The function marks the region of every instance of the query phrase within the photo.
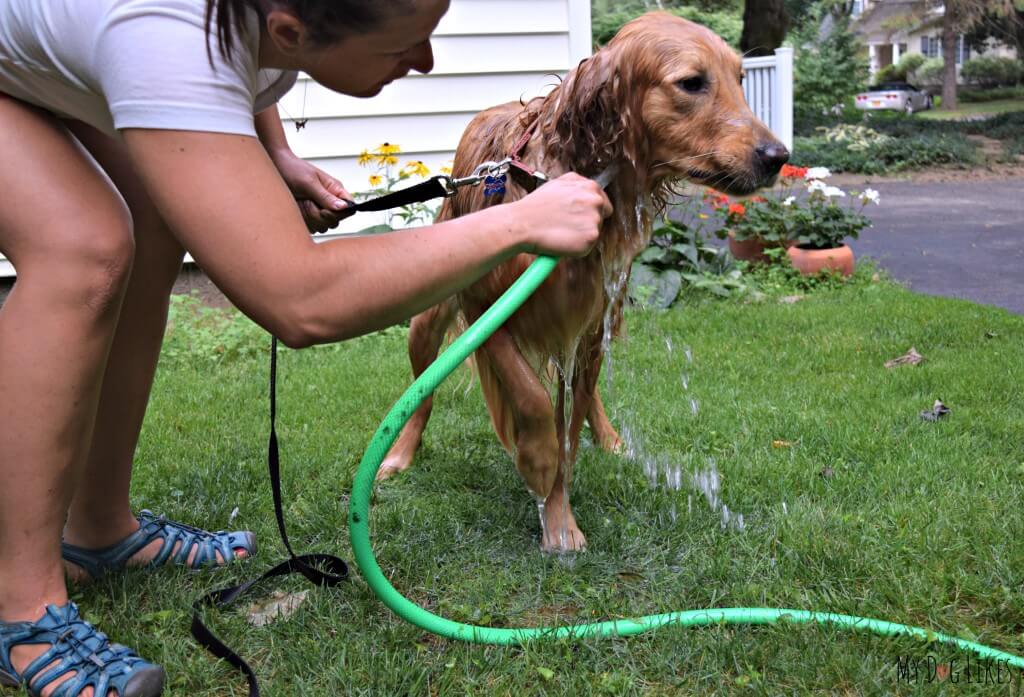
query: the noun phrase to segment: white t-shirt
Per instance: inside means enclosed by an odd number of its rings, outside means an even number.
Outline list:
[[[231,61],[223,59],[214,30],[210,40],[214,66],[209,63],[205,27],[206,0],[0,0],[0,91],[60,115],[83,121],[112,136],[124,128],[174,129],[255,135],[253,115],[276,103],[296,82],[296,72],[257,68],[259,29],[255,10],[248,13],[245,32],[237,35]]]

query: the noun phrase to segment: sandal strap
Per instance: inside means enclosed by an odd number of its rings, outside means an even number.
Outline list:
[[[153,692],[153,685],[162,683],[163,673],[162,669],[146,661],[124,646],[111,643],[107,636],[82,619],[75,604],[70,602],[63,606],[49,605],[41,619],[35,622],[0,623],[0,671],[4,676],[28,687],[30,694],[39,695],[49,686],[64,677],[72,675],[53,692],[51,697],[77,697],[86,687],[92,687],[95,695],[103,697],[111,690],[117,690],[119,695],[140,694],[137,690],[126,690],[126,685],[144,672],[154,673],[145,694],[160,695],[159,688]],[[50,647],[19,674],[14,669],[9,656],[14,645],[45,645]]]
[[[62,554],[65,559],[84,568],[94,580],[107,573],[125,568],[129,559],[154,541],[161,540],[161,547],[148,565],[149,569],[161,566],[169,561],[195,570],[210,565],[217,565],[217,552],[225,563],[234,559],[235,549],[244,549],[251,557],[255,552],[255,537],[249,532],[206,531],[195,527],[169,520],[164,516],[158,516],[147,510],[142,510],[138,517],[140,528],[120,542],[105,548],[88,549],[62,542]],[[194,549],[195,557],[188,563]],[[174,550],[180,541],[180,548]]]

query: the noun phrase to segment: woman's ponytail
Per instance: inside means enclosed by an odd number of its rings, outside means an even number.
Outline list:
[[[236,35],[244,30],[245,14],[248,9],[258,10],[258,0],[207,0],[207,5],[205,19],[205,25],[207,36],[207,51],[212,63],[212,49],[210,45],[210,39],[215,25],[216,31],[217,45],[220,51],[226,58],[230,58],[234,45]]]

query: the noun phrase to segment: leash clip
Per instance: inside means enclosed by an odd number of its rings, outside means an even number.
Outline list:
[[[490,177],[496,179],[507,174],[513,158],[506,158],[500,161],[489,161],[482,163],[476,167],[471,175],[460,178],[455,178],[445,175],[440,175],[439,179],[444,187],[446,197],[454,196],[460,187],[469,186],[478,186]]]

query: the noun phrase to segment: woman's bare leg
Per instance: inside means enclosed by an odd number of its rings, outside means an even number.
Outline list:
[[[73,497],[64,536],[67,542],[84,548],[100,548],[120,541],[139,528],[129,500],[133,459],[151,390],[165,329],[171,290],[181,267],[184,251],[164,222],[135,173],[123,144],[84,124],[72,122],[68,126],[109,175],[127,203],[134,223],[135,259],[125,299],[122,306],[103,384],[94,432],[83,475]],[[158,552],[162,543],[157,541],[136,555],[135,562],[144,563]],[[73,577],[80,578],[84,574],[76,567],[68,567]]]
[[[13,262],[20,276],[0,312],[0,482],[0,620],[38,620],[47,604],[67,602],[60,551],[61,532],[74,487],[84,465],[93,431],[103,375],[130,271],[133,254],[131,219],[117,191],[60,123],[47,114],[0,95],[0,250]],[[46,647],[14,647],[15,666],[22,668]]]

